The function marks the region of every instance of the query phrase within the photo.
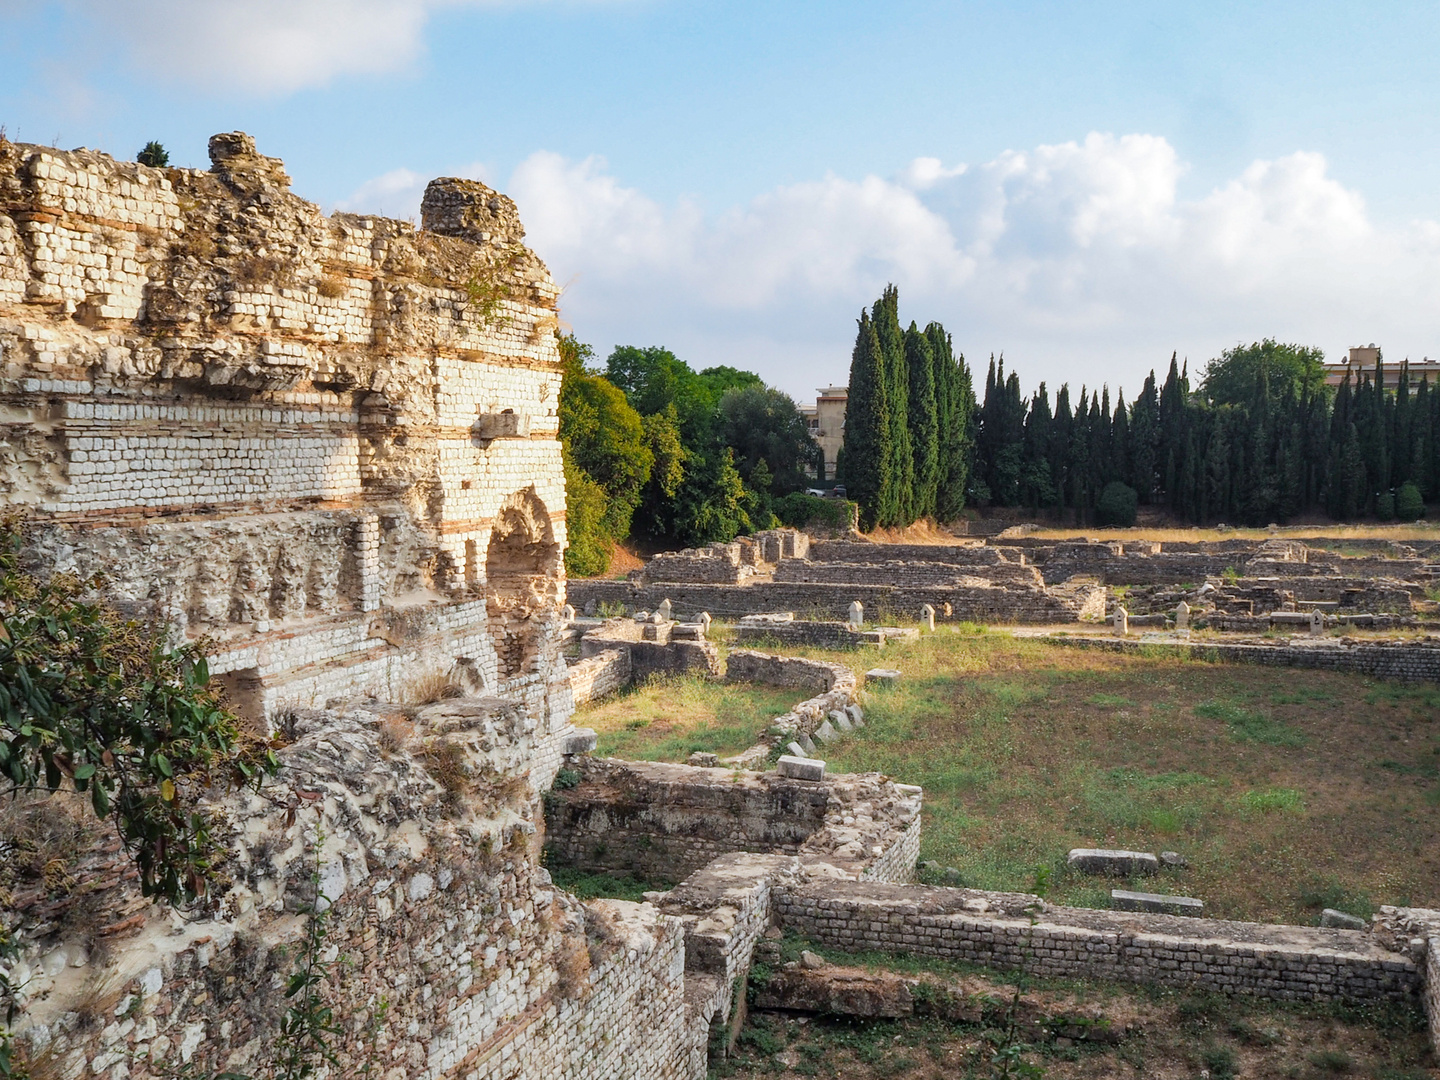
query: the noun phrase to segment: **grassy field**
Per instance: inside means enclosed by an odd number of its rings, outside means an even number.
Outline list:
[[[577,714],[576,722],[595,729],[599,736],[598,754],[635,760],[684,761],[697,749],[726,756],[737,754],[754,744],[770,720],[786,711],[804,695],[791,690],[746,684],[709,683],[696,677],[682,677],[657,682],[604,699]]]
[[[1367,915],[1380,903],[1440,904],[1440,689],[1319,672],[1208,664],[1159,655],[1124,655],[1078,650],[1001,634],[943,631],[885,650],[884,663],[905,672],[899,687],[869,694],[866,730],[828,752],[832,772],[880,771],[926,788],[922,858],[960,869],[966,884],[989,889],[1029,889],[1042,866],[1050,871],[1051,900],[1105,908],[1113,884],[1068,873],[1063,858],[1072,846],[1179,850],[1192,867],[1140,883],[1148,889],[1200,896],[1215,917],[1313,923],[1324,906]],[[686,681],[653,684],[584,711],[576,720],[600,730],[602,754],[682,761],[695,749],[737,753],[800,693]],[[811,652],[862,668],[877,663],[876,655]]]

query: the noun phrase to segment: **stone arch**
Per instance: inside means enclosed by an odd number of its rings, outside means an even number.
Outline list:
[[[497,655],[498,677],[503,680],[533,671],[538,658],[546,615],[557,612],[563,593],[563,576],[560,547],[555,538],[554,529],[544,506],[531,488],[511,495],[503,502],[492,529],[485,563],[485,591],[490,635]]]

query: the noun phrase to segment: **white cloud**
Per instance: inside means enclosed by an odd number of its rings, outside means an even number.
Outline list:
[[[536,152],[517,169],[506,189],[519,203],[531,243],[567,289],[565,318],[603,354],[616,342],[667,344],[697,364],[727,363],[753,368],[795,393],[845,375],[856,313],[890,280],[900,285],[903,317],[943,320],[972,358],[1003,350],[1020,365],[1024,379],[1135,385],[1145,369],[1166,362],[1173,348],[1199,362],[1238,340],[1273,335],[1320,344],[1333,354],[1355,341],[1381,340],[1391,355],[1440,351],[1440,225],[1429,221],[1391,227],[1371,220],[1362,197],[1329,176],[1323,156],[1304,152],[1253,164],[1232,181],[1194,200],[1179,195],[1185,165],[1165,138],[1092,134],[1083,141],[1002,154],[990,163],[947,166],[932,158],[917,159],[892,178],[825,178],[778,188],[713,217],[684,201],[668,207],[617,181],[598,157],[576,162]]]
[[[138,66],[151,76],[177,79],[203,87],[275,96],[324,83],[341,74],[378,74],[402,69],[422,54],[424,30],[433,12],[449,7],[474,6],[495,7],[537,0],[60,0],[91,29],[128,46]]]

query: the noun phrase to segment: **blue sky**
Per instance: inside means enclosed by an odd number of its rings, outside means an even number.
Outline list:
[[[1321,345],[1330,354],[1375,339],[1392,358],[1440,353],[1440,9],[1433,4],[1221,4],[709,3],[650,0],[485,3],[456,0],[0,0],[0,119],[12,138],[130,155],[148,139],[161,138],[177,163],[203,165],[210,133],[243,128],[288,165],[297,192],[328,207],[413,215],[425,180],[448,172],[480,176],[517,198],[533,244],[565,286],[562,316],[603,354],[615,343],[666,343],[698,366],[726,362],[753,369],[799,396],[846,373],[855,313],[890,279],[900,283],[903,317],[943,320],[972,361],[1003,351],[1024,379],[1131,385],[1175,350],[1198,364],[1234,342],[1271,334]]]

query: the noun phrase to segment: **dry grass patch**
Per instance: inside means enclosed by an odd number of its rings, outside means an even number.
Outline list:
[[[575,723],[595,729],[599,735],[598,754],[636,760],[685,761],[693,751],[706,751],[725,756],[737,754],[754,744],[772,719],[782,714],[807,695],[801,690],[742,684],[713,683],[694,677],[655,680],[579,710]]]

